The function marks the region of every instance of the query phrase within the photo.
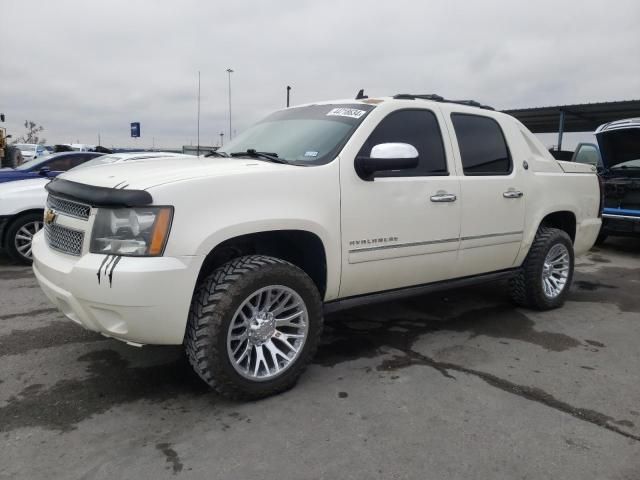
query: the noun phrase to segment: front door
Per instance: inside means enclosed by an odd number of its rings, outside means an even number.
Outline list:
[[[367,120],[379,119],[357,155],[369,156],[374,145],[395,142],[412,144],[419,152],[419,165],[416,169],[379,173],[370,181],[362,180],[355,171],[352,158],[341,158],[342,280],[340,290],[340,298],[427,283],[450,278],[454,270],[459,241],[460,217],[460,184],[452,160],[451,144],[443,141],[441,112],[425,109],[405,109],[386,112],[379,107]]]

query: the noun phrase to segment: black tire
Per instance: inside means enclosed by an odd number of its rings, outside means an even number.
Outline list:
[[[299,268],[285,261],[268,256],[254,255],[237,258],[227,263],[202,280],[196,288],[191,305],[184,343],[188,359],[196,373],[211,387],[220,394],[228,398],[245,400],[262,398],[288,390],[296,383],[315,353],[322,331],[323,323],[322,304],[319,292],[311,278]],[[284,372],[272,379],[260,381],[248,379],[239,374],[233,366],[227,352],[227,334],[236,311],[245,299],[262,287],[280,285],[293,289],[302,299],[308,311],[308,326],[307,337],[297,358]]]
[[[30,265],[32,262],[30,244],[29,242],[28,256],[21,252],[16,244],[18,240],[16,238],[25,226],[28,230],[30,225],[38,224],[40,229],[43,224],[43,213],[28,213],[18,217],[11,223],[7,229],[5,239],[5,247],[8,254],[12,259],[19,263],[26,265]]]
[[[2,167],[15,168],[25,161],[24,160],[21,151],[17,147],[9,146],[5,150],[5,157],[3,162]]]
[[[538,310],[547,310],[560,307],[564,304],[572,282],[574,267],[574,256],[573,245],[567,233],[561,230],[544,226],[539,228],[528,254],[520,270],[509,282],[510,296],[517,305]],[[550,250],[557,244],[563,244],[569,255],[569,269],[565,284],[561,292],[556,296],[552,298],[545,294],[542,277],[545,260]]]

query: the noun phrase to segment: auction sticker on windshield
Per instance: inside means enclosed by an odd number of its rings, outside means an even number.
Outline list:
[[[340,107],[342,108],[335,108],[330,111],[325,115],[330,116],[338,116],[354,118],[358,119],[364,115],[367,111],[357,109]]]

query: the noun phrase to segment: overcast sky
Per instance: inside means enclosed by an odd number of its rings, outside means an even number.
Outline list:
[[[7,117],[6,128],[16,136],[22,133],[21,123],[27,118],[43,125],[48,143],[96,143],[100,131],[103,146],[150,145],[154,136],[156,146],[175,147],[196,141],[197,71],[202,77],[201,144],[217,143],[221,130],[228,136],[227,67],[233,68],[232,81],[233,129],[239,131],[273,110],[285,106],[285,86],[291,84],[293,104],[354,96],[361,87],[370,95],[387,95],[403,92],[440,94],[449,98],[473,98],[501,109],[640,98],[640,2],[636,0],[616,1],[405,1],[287,0],[277,1],[172,1],[92,0],[63,1],[2,0],[0,38],[0,109]],[[129,122],[141,121],[143,137],[136,142],[129,138]]]

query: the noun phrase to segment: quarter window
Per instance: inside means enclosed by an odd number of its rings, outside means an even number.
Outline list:
[[[395,177],[418,176],[448,175],[446,160],[441,132],[436,118],[432,111],[425,110],[400,110],[391,113],[380,122],[364,144],[358,155],[363,156],[369,156],[372,148],[376,145],[384,143],[406,143],[415,147],[419,154],[419,164],[415,169],[398,171],[382,172],[377,173],[375,177]]]
[[[451,117],[458,142],[463,167],[464,175],[508,175],[512,169],[510,154],[502,131],[499,125],[494,119],[477,115],[461,114],[452,114]]]

